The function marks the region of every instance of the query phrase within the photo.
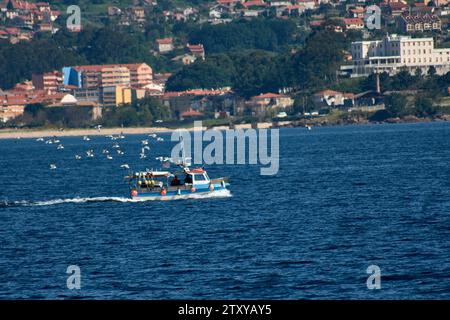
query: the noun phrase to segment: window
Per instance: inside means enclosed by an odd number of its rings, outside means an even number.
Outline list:
[[[207,181],[207,178],[203,175],[205,174],[196,174],[195,173],[194,178],[196,182]]]

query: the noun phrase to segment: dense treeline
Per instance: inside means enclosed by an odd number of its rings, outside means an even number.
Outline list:
[[[205,25],[192,31],[189,35],[189,41],[194,44],[201,43],[204,45],[206,53],[222,53],[235,50],[250,49],[258,49],[272,51],[277,51],[283,48],[284,45],[291,44],[294,40],[296,27],[294,22],[281,20],[271,20],[255,19],[250,21],[244,20],[240,20],[232,22],[228,24],[210,25]]]
[[[151,126],[158,120],[164,120],[169,118],[170,116],[168,108],[164,107],[159,101],[151,97],[147,97],[131,104],[118,107],[113,107],[106,110],[102,116],[100,123],[105,126],[110,127],[116,127],[123,126],[127,127],[134,126]]]
[[[29,42],[21,42],[17,44],[11,44],[7,42],[1,42],[0,48],[0,88],[7,89],[19,82],[31,78],[32,74],[61,69],[64,66],[82,63],[90,64],[113,63],[124,63],[141,61],[152,62],[153,57],[149,54],[141,34],[130,34],[124,31],[107,28],[102,29],[88,29],[80,33],[72,33],[65,31],[59,32],[54,36],[41,35]]]
[[[83,63],[89,64],[145,62],[152,66],[156,71],[176,71],[182,67],[178,64],[171,61],[172,55],[155,56],[150,53],[156,38],[168,36],[173,36],[179,46],[186,42],[195,43],[204,43],[207,53],[219,53],[233,48],[241,50],[256,49],[262,49],[272,51],[280,50],[286,45],[294,41],[295,24],[288,21],[259,20],[251,21],[238,21],[221,26],[199,25],[191,23],[176,22],[170,23],[149,18],[143,29],[132,27],[119,27],[112,25],[100,28],[92,26],[83,27],[83,31],[79,33],[72,33],[63,28],[53,36],[46,34],[36,34],[32,41],[15,44],[0,40],[0,88],[9,89],[17,83],[30,78],[33,73],[40,73],[60,69],[64,66]],[[173,55],[181,52],[175,50]]]
[[[230,86],[238,93],[246,97],[268,91],[277,91],[282,88],[303,89],[312,89],[327,85],[336,80],[338,68],[343,62],[345,51],[352,39],[342,33],[336,33],[329,31],[324,30],[314,32],[307,38],[304,46],[294,53],[287,51],[280,53],[264,51],[233,51],[226,53],[214,54],[210,55],[204,60],[185,67],[169,79],[167,86],[169,90],[182,90],[196,88],[213,88]]]

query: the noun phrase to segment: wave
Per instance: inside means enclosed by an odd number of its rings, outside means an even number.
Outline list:
[[[40,201],[9,201],[5,200],[0,202],[0,208],[11,207],[19,207],[42,206],[48,206],[64,204],[75,204],[92,203],[107,202],[130,203],[134,203],[152,201],[158,201],[162,199],[133,199],[122,197],[75,197],[77,198],[59,199]],[[203,194],[193,194],[166,200],[198,199],[221,198],[228,197],[232,196],[230,190],[220,190],[213,193]]]

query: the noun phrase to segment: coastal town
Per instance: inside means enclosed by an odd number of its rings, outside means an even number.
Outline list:
[[[18,82],[7,85],[0,82],[0,123],[5,127],[27,126],[29,118],[37,114],[31,110],[37,106],[47,110],[81,110],[89,116],[87,123],[101,123],[108,114],[107,110],[135,105],[147,98],[168,112],[161,113],[161,118],[153,116],[152,123],[187,122],[197,119],[210,119],[212,124],[221,124],[239,121],[268,121],[330,119],[330,115],[339,115],[339,119],[359,119],[363,114],[366,118],[383,111],[402,97],[405,105],[425,104],[428,109],[433,108],[434,112],[421,112],[422,117],[438,115],[443,119],[449,119],[447,113],[450,107],[450,40],[449,36],[450,2],[445,0],[413,2],[387,0],[379,3],[381,30],[369,30],[366,25],[367,10],[375,3],[363,0],[357,1],[299,0],[288,1],[238,0],[221,0],[205,2],[199,5],[171,6],[155,0],[131,1],[124,7],[109,5],[101,7],[102,11],[88,14],[88,22],[100,20],[119,28],[131,28],[144,31],[147,22],[152,19],[175,25],[179,23],[211,28],[230,25],[237,22],[269,19],[276,21],[295,21],[297,34],[320,32],[352,37],[348,47],[341,51],[343,59],[337,66],[329,86],[321,85],[305,89],[306,85],[279,84],[244,94],[227,83],[205,86],[194,84],[185,85],[190,79],[179,81],[180,85],[176,81],[184,71],[195,72],[215,54],[209,51],[211,44],[175,36],[175,32],[162,32],[150,38],[143,54],[147,59],[96,64],[65,64],[58,68],[30,72]],[[13,46],[27,44],[45,37],[55,37],[61,32],[84,33],[83,20],[81,26],[67,29],[65,7],[58,3],[7,0],[0,2],[0,42]],[[437,84],[438,100],[410,100],[427,90],[421,88],[388,88],[385,84],[401,76],[408,77],[410,83],[423,82],[425,87],[432,81]],[[287,48],[294,55],[306,44],[300,41]],[[363,89],[351,91],[354,82],[367,83]],[[391,112],[390,118],[399,117]]]

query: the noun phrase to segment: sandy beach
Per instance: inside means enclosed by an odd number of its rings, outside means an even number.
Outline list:
[[[62,137],[79,136],[118,135],[122,133],[126,135],[134,135],[156,133],[171,132],[177,129],[161,127],[138,127],[134,128],[102,128],[101,130],[93,129],[66,129],[62,130],[54,129],[6,129],[0,130],[0,139],[32,138],[47,137]],[[258,128],[264,129],[272,127],[272,123],[266,122],[262,123],[258,123]],[[240,124],[235,126],[238,129],[247,129],[251,128],[251,124]],[[225,130],[229,128],[226,125],[213,128],[216,130]],[[194,128],[186,128],[186,130],[194,130]]]

